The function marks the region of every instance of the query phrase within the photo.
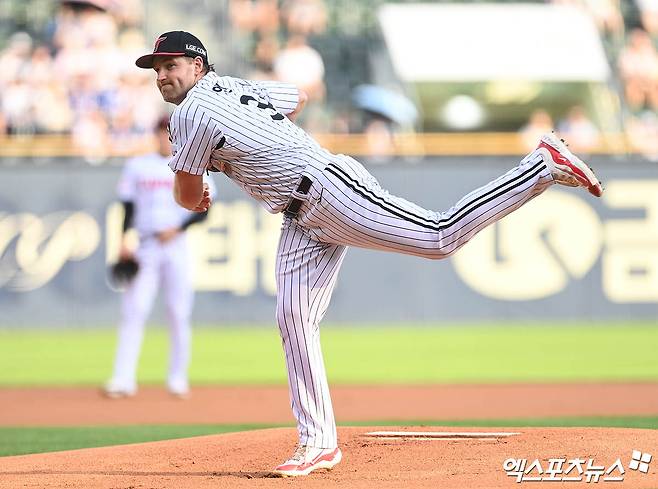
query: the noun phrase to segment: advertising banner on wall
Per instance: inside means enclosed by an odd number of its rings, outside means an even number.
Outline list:
[[[485,321],[576,319],[581,320],[649,319],[658,314],[658,168],[648,163],[599,157],[592,162],[607,187],[603,197],[597,200],[582,190],[555,186],[507,218],[483,231],[448,260],[432,261],[396,254],[353,249],[348,253],[325,321],[377,323],[384,321]],[[73,162],[56,162],[41,166],[1,166],[0,176],[0,327],[110,325],[117,321],[120,295],[107,285],[107,266],[116,259],[123,215],[115,193],[120,168],[116,166],[91,167]],[[197,322],[220,324],[240,322],[274,322],[275,298],[274,266],[281,216],[269,214],[221,174],[213,175],[220,193],[206,221],[189,229],[196,294],[194,317]],[[429,158],[419,164],[391,164],[369,167],[385,189],[434,210],[447,209],[472,189],[491,180],[515,164],[514,158]]]

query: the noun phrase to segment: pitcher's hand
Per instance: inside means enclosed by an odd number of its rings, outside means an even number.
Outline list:
[[[209,187],[207,183],[203,183],[203,195],[201,200],[193,210],[195,212],[204,212],[208,211],[212,203],[212,198],[211,200],[210,194]]]

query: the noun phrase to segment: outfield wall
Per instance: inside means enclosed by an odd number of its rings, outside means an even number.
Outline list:
[[[579,190],[556,187],[480,235],[449,260],[431,261],[393,254],[352,249],[347,255],[326,321],[392,321],[589,319],[653,319],[658,311],[658,168],[652,163],[619,158],[596,157],[591,161],[607,187],[603,198],[596,199]],[[0,327],[29,326],[89,326],[111,324],[117,320],[120,295],[110,290],[105,280],[106,267],[116,254],[122,210],[115,200],[115,187],[120,170],[118,165],[91,167],[79,162],[48,160],[37,165],[5,160],[0,167]],[[274,258],[281,217],[269,215],[221,174],[217,176],[220,196],[207,221],[189,232],[195,252],[194,266],[197,292],[194,316],[197,322],[274,321]],[[434,209],[446,209],[465,193],[495,177],[515,164],[516,157],[504,158],[443,157],[427,159],[414,165],[369,165],[384,187],[396,194]]]

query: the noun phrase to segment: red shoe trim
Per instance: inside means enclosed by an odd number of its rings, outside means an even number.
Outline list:
[[[316,459],[309,463],[312,465],[317,463],[321,461],[327,460],[329,461],[333,460],[339,449],[337,448],[331,452],[331,453],[319,455]]]
[[[538,148],[545,148],[550,152],[551,156],[555,162],[559,164],[568,166],[572,171],[574,175],[580,182],[582,184],[589,187],[594,185],[593,182],[590,182],[586,175],[567,158],[563,155],[555,148],[543,141],[539,144]]]
[[[296,470],[303,471],[323,461],[332,461],[338,452],[339,448],[337,448],[329,453],[321,454],[313,460],[307,463],[303,464],[290,464],[277,466],[274,470],[277,471],[285,471]]]

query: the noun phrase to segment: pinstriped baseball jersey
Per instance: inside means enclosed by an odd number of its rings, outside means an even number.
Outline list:
[[[203,173],[212,162],[224,162],[225,168],[224,173],[273,213],[281,212],[296,186],[303,170],[320,156],[330,156],[300,128],[284,116],[293,111],[298,104],[298,89],[293,85],[276,82],[253,82],[209,72],[191,89],[183,102],[176,108],[171,117],[170,126],[174,157],[169,165],[172,169],[198,175]]]
[[[441,212],[426,209],[386,191],[358,161],[343,155],[334,155],[321,148],[302,130],[284,117],[297,106],[297,90],[289,85],[276,83],[256,83],[209,73],[194,86],[172,115],[171,128],[176,154],[170,165],[172,169],[198,175],[211,165],[225,164],[223,172],[274,213],[286,210],[276,261],[277,295],[276,317],[283,343],[293,413],[297,421],[300,443],[317,448],[333,448],[337,446],[335,421],[320,344],[319,324],[329,304],[346,251],[351,246],[409,254],[432,259],[445,258],[469,241],[478,231],[500,219],[541,193],[554,182],[551,170],[538,150],[530,154],[506,174],[466,195],[448,210]],[[309,186],[303,186],[305,176]]]

